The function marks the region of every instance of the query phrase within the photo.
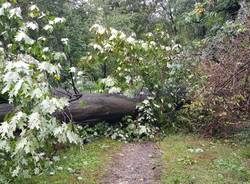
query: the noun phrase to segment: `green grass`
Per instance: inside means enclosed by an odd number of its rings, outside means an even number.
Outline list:
[[[163,153],[162,159],[159,164],[163,166],[162,177],[162,184],[250,184],[250,146],[245,144],[236,144],[231,141],[226,140],[222,141],[201,138],[193,135],[173,135],[168,137],[159,143]],[[60,151],[58,155],[60,159],[48,169],[40,176],[35,176],[31,178],[16,182],[19,184],[99,184],[104,174],[112,155],[121,150],[122,143],[115,141],[104,139],[90,144],[83,145],[82,147],[73,147]]]
[[[216,141],[202,138],[190,135],[186,136],[182,135],[174,135],[168,137],[159,144],[163,152],[163,166],[162,183],[165,184],[250,184],[250,165],[249,163],[250,147],[246,146],[233,144],[226,141]]]
[[[105,168],[107,164],[110,159],[110,155],[120,150],[122,144],[116,141],[106,140],[100,140],[93,143],[85,145],[81,147],[73,147],[66,151],[66,149],[58,155],[62,158],[50,169],[44,174],[39,176],[35,176],[30,179],[26,179],[22,181],[16,182],[19,184],[99,184],[101,178],[105,172]]]

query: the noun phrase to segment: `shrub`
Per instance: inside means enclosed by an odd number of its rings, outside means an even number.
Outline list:
[[[51,50],[46,45],[49,39],[48,34],[56,30],[56,27],[65,22],[64,18],[56,17],[48,17],[35,5],[31,5],[24,13],[17,3],[12,3],[6,2],[1,3],[0,12],[0,30],[1,34],[0,51],[1,49],[0,79],[1,93],[8,97],[8,102],[14,106],[14,111],[6,117],[0,126],[0,151],[2,160],[1,163],[1,170],[5,170],[10,171],[12,177],[21,176],[29,176],[29,174],[38,174],[44,166],[44,161],[49,155],[49,150],[56,142],[65,143],[79,143],[80,140],[75,132],[73,125],[59,122],[52,115],[57,111],[63,110],[68,104],[67,99],[61,98],[56,98],[52,96],[52,84],[60,79],[60,72],[61,68],[59,62],[66,55],[62,52],[58,52]]]

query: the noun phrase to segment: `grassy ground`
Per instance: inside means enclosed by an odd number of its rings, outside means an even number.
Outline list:
[[[164,170],[162,176],[162,183],[165,184],[250,184],[250,146],[238,145],[224,141],[217,141],[205,139],[190,135],[189,136],[179,135],[174,135],[166,138],[160,145],[163,152],[163,162]]]
[[[23,181],[19,181],[18,184],[99,184],[100,180],[104,173],[105,166],[110,159],[110,155],[115,152],[120,151],[121,143],[115,141],[107,140],[99,140],[94,143],[86,145],[80,148],[78,147],[74,147],[67,151],[59,154],[61,159],[56,164],[56,166],[54,166],[44,174],[40,176],[33,177],[30,179]]]
[[[162,177],[162,184],[250,184],[250,145],[244,144],[235,144],[225,140],[224,141],[204,139],[193,135],[174,135],[166,137],[159,145],[163,154],[159,164],[163,166]],[[107,164],[113,154],[121,150],[122,143],[114,141],[103,139],[90,144],[85,145],[81,148],[77,147],[72,147],[71,149],[67,149],[59,154],[60,160],[55,165],[46,171],[43,175],[34,177],[30,179],[16,182],[19,184],[100,184],[100,180],[104,174]]]

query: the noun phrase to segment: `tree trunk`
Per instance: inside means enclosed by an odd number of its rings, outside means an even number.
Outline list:
[[[5,104],[0,104],[0,121],[1,123],[4,119],[4,118],[6,115],[14,110],[13,106],[9,104],[7,104],[3,103]]]
[[[65,108],[65,111],[55,113],[55,116],[60,120],[68,123],[71,119],[75,123],[81,125],[92,123],[101,122],[105,121],[108,122],[117,122],[126,115],[136,115],[136,105],[138,100],[126,98],[126,97],[118,95],[94,94],[81,94],[81,96],[77,99],[71,101],[69,106]],[[0,122],[2,122],[5,116],[9,113],[14,110],[13,106],[8,104],[0,104]],[[64,96],[66,95],[60,94],[56,94],[56,96]]]

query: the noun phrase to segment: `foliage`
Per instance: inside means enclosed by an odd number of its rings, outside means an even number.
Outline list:
[[[249,55],[249,19],[245,25],[235,21],[240,7],[239,0],[218,0],[214,1],[204,0],[200,1],[192,0],[158,0],[154,1],[142,0],[133,1],[103,0],[74,1],[62,0],[34,0],[41,8],[27,0],[0,0],[0,86],[1,90],[0,103],[11,103],[15,108],[0,125],[0,158],[2,162],[1,166],[8,179],[12,182],[11,176],[28,176],[32,174],[39,174],[48,163],[56,143],[79,143],[83,140],[88,143],[92,138],[105,136],[124,141],[153,138],[165,128],[173,128],[179,130],[185,128],[189,131],[201,131],[207,135],[213,135],[223,132],[227,135],[231,134],[231,130],[246,128],[250,126],[243,124],[249,120],[249,63],[247,59]],[[58,122],[54,116],[57,112],[66,109],[69,103],[67,99],[52,97],[52,90],[57,87],[78,93],[82,91],[116,94],[121,94],[137,100],[137,117],[125,117],[121,122],[114,124],[101,123],[94,126],[88,126],[81,128],[62,122]],[[229,168],[228,172],[244,178],[247,174],[242,167],[241,158],[231,161],[222,157],[212,164],[219,170]],[[186,168],[198,165],[196,157],[190,154],[178,159],[177,164],[184,164]],[[196,180],[187,175],[177,179],[173,182]],[[200,148],[193,147],[188,149],[196,151]],[[249,137],[247,131],[245,140]],[[80,102],[83,107],[86,103]],[[80,138],[76,133],[80,132]]]
[[[46,36],[55,30],[57,26],[65,21],[64,18],[56,17],[51,18],[42,13],[36,5],[31,5],[25,13],[16,3],[2,2],[0,10],[1,21],[0,27],[1,33],[1,49],[2,53],[1,66],[1,94],[8,94],[8,102],[12,104],[16,109],[0,124],[0,133],[1,137],[0,141],[1,157],[3,160],[1,164],[2,170],[10,170],[12,177],[21,176],[27,176],[31,173],[39,174],[44,165],[44,161],[49,156],[46,152],[48,148],[53,146],[56,142],[65,143],[79,143],[80,140],[74,132],[74,127],[70,124],[61,123],[57,121],[53,115],[57,111],[63,110],[68,104],[67,99],[52,97],[51,84],[60,78],[60,62],[65,53],[52,51],[46,46],[47,40]],[[29,19],[27,22],[25,18]]]
[[[87,125],[82,128],[80,132],[81,137],[85,143],[88,143],[93,141],[93,140],[105,137],[114,140],[118,140],[124,142],[130,142],[144,140],[153,140],[162,135],[163,135],[156,126],[150,124],[146,122],[140,122],[136,121],[133,117],[129,116],[125,116],[119,123],[113,124],[109,123],[101,122],[93,126],[91,126]]]
[[[207,79],[203,86],[203,89],[196,92],[197,96],[199,95],[189,107],[186,111],[193,112],[188,114],[192,116],[190,118],[192,122],[195,116],[197,120],[200,118],[200,123],[197,123],[195,129],[201,129],[204,134],[209,135],[223,134],[225,136],[229,136],[234,132],[236,132],[240,129],[248,127],[249,111],[249,63],[246,58],[249,53],[243,45],[247,44],[245,40],[249,37],[249,20],[243,25],[236,23],[227,23],[223,26],[222,30],[218,32],[215,38],[209,40],[207,48],[203,50],[204,54],[205,60],[201,65],[201,75],[206,75]],[[191,115],[192,113],[196,116]]]
[[[94,50],[81,61],[84,69],[95,74],[100,72],[95,71],[103,71],[103,79],[100,81],[105,85],[102,85],[102,91],[114,93],[122,93],[128,96],[133,97],[139,94],[148,97],[141,104],[139,108],[139,114],[138,121],[160,126],[161,121],[160,120],[164,112],[174,113],[175,108],[185,102],[187,88],[191,88],[193,83],[196,82],[191,72],[196,63],[189,65],[189,61],[185,63],[179,59],[183,56],[181,49],[181,45],[174,43],[164,32],[160,32],[156,35],[149,33],[145,35],[145,40],[137,40],[133,34],[129,36],[122,32],[112,28],[106,28],[100,25],[96,24],[90,29],[97,35],[94,41],[91,45]],[[158,40],[162,40],[166,38],[169,40],[169,46],[162,45]],[[102,76],[95,76],[98,78],[102,77]],[[148,94],[142,94],[148,91]]]

